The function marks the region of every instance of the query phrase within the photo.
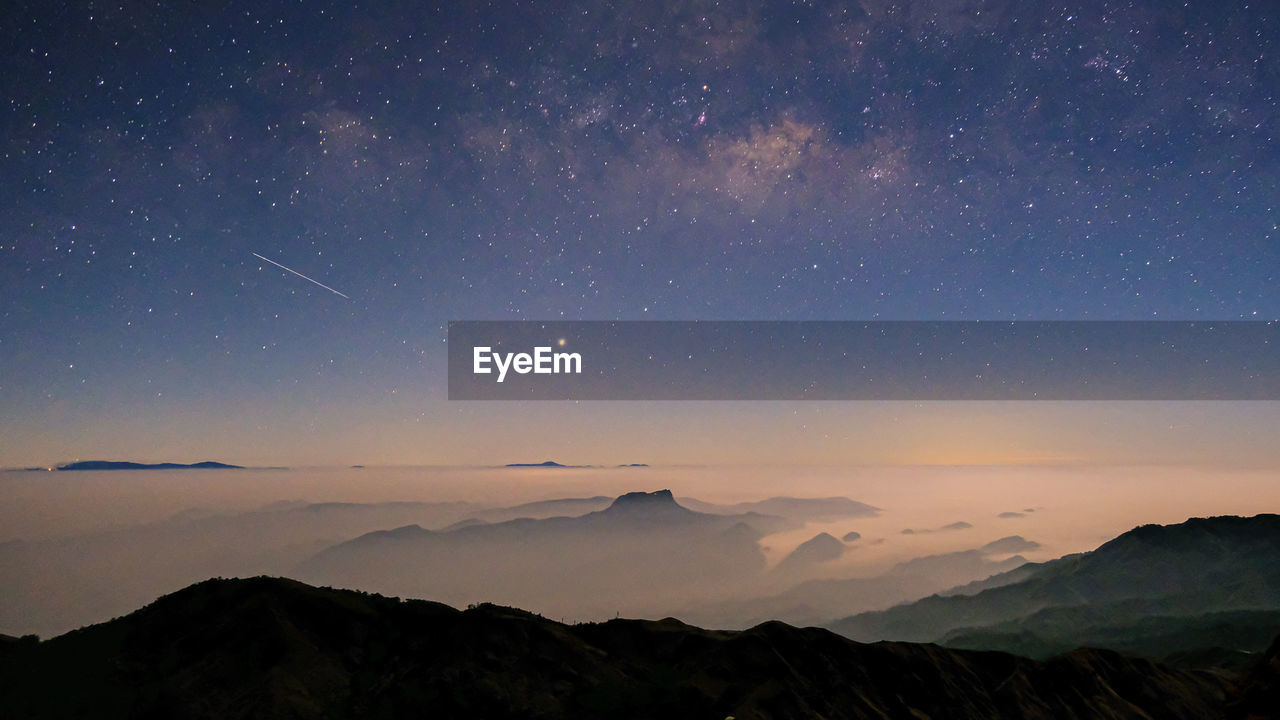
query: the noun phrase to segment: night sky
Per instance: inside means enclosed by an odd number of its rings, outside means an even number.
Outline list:
[[[445,400],[445,324],[451,320],[510,319],[1100,319],[1280,319],[1280,5],[1269,2],[1030,2],[925,0],[824,3],[663,1],[653,2],[342,3],[266,0],[250,3],[6,3],[0,17],[4,47],[0,229],[0,466],[83,459],[218,460],[265,463],[491,463],[527,460],[626,462],[723,460],[745,447],[773,446],[748,458],[886,460],[871,450],[891,436],[907,462],[917,446],[974,427],[1013,433],[979,459],[1113,456],[1111,430],[1124,427],[1145,461],[1213,428],[1243,445],[1208,455],[1248,454],[1280,417],[1273,403],[1203,407],[1039,408],[769,404],[467,404]]]

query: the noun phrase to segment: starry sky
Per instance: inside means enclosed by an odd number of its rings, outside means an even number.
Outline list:
[[[0,227],[0,466],[35,465],[78,459],[217,460],[262,464],[489,463],[555,458],[570,462],[867,461],[908,462],[1276,459],[1265,437],[1280,419],[1275,404],[1055,405],[696,403],[468,404],[446,400],[444,329],[450,320],[1280,319],[1280,6],[1267,2],[1016,2],[1012,0],[869,0],[822,3],[674,0],[612,5],[590,2],[42,2],[18,0],[0,9],[4,54]]]

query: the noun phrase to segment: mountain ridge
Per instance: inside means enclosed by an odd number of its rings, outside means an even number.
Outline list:
[[[765,567],[765,557],[758,544],[760,537],[795,524],[783,518],[754,514],[726,515],[697,512],[679,505],[669,490],[623,494],[605,508],[574,517],[518,518],[491,523],[463,523],[438,532],[411,526],[368,533],[323,549],[294,566],[288,573],[311,583],[363,588],[390,594],[435,598],[460,605],[492,598],[541,610],[553,609],[577,617],[609,617],[621,612],[644,615],[660,610],[673,594],[700,592],[708,587],[729,588],[750,581]]]
[[[1038,613],[1065,608],[1094,608],[1092,613],[1080,612],[1076,629],[1056,630],[1067,638],[1083,632],[1110,608],[1116,614],[1125,603],[1147,605],[1151,614],[1188,617],[1215,612],[1280,609],[1280,515],[1264,514],[1250,517],[1224,516],[1191,519],[1174,525],[1141,525],[1099,546],[1096,550],[1042,563],[1032,568],[1018,568],[1014,581],[989,588],[990,583],[975,584],[973,594],[941,593],[893,608],[851,616],[828,624],[831,629],[855,640],[943,641],[950,633],[962,632],[971,638],[983,629],[1013,623],[1024,625]]]
[[[205,461],[187,464],[169,462],[155,463],[140,463],[128,461],[116,461],[93,460],[89,461],[78,461],[64,464],[55,467],[55,471],[99,471],[122,470],[160,470],[183,469],[245,469],[244,466],[235,465],[214,461]]]
[[[163,597],[126,616],[39,643],[0,643],[0,715],[27,717],[401,717],[429,712],[437,718],[593,717],[740,718],[1010,718],[1082,717],[1187,719],[1214,716],[1228,701],[1228,679],[1219,674],[1179,670],[1105,651],[1082,650],[1039,662],[1000,653],[963,651],[902,643],[858,644],[824,630],[768,622],[740,632],[704,630],[670,619],[563,625],[516,608],[482,604],[463,611],[439,603],[314,587],[285,578],[211,579]]]

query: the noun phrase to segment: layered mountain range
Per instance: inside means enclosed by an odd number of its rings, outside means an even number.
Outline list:
[[[370,533],[327,549],[297,566],[291,575],[304,581],[358,588],[397,595],[433,598],[459,605],[485,600],[538,608],[556,608],[583,618],[640,613],[667,598],[732,587],[750,580],[764,569],[765,559],[758,542],[761,537],[796,524],[784,518],[756,513],[720,514],[696,512],[677,504],[669,490],[623,494],[606,508],[574,517],[522,518],[500,522],[472,524],[438,532],[415,525]]]
[[[856,641],[895,640],[941,643],[957,647],[1004,650],[1041,658],[1087,644],[1189,662],[1208,661],[1215,665],[1248,664],[1250,653],[1261,652],[1280,627],[1280,515],[1265,514],[1252,517],[1195,518],[1177,525],[1137,527],[1091,551],[1039,564],[1024,565],[1010,573],[882,611],[867,612],[830,623],[829,628]]]
[[[276,546],[275,562],[297,557],[290,574],[311,582],[361,588],[339,591],[271,577],[199,582],[130,614],[46,640],[0,636],[0,717],[439,717],[900,718],[1191,718],[1276,716],[1280,622],[1280,516],[1194,518],[1178,525],[1138,527],[1089,552],[1033,564],[1015,553],[1039,550],[1036,542],[1011,535],[970,550],[914,558],[873,577],[801,579],[780,594],[724,600],[725,591],[835,562],[862,538],[818,533],[769,569],[759,540],[823,517],[864,517],[878,510],[844,499],[777,498],[757,504],[718,506],[681,500],[665,490],[487,508],[461,503],[285,504],[234,517],[185,513],[169,522],[120,532],[119,569],[137,546],[197,537],[226,539],[225,549]],[[578,609],[585,618],[613,617],[708,591],[716,594],[675,619],[566,624],[505,605]],[[425,518],[438,530],[413,523],[329,543],[323,537],[398,519]],[[108,534],[58,541],[61,552],[94,551]],[[48,557],[11,542],[0,549],[10,559]],[[736,617],[744,630],[704,630],[685,622],[718,623]],[[829,621],[850,606],[887,608]],[[30,602],[41,587],[24,584]],[[779,621],[822,624],[803,629]]]
[[[739,632],[701,630],[672,619],[656,621],[621,620],[569,626],[512,608],[484,605],[461,611],[441,604],[314,587],[283,579],[209,580],[168,596],[130,615],[42,642],[11,638],[0,644],[0,716],[31,718],[345,718],[426,716],[438,718],[803,718],[1050,718],[1073,717],[1202,719],[1263,707],[1275,694],[1275,672],[1263,665],[1237,682],[1219,672],[1181,670],[1107,651],[1081,650],[1040,662],[1002,653],[965,651],[902,643],[859,644],[818,628],[800,629],[773,621]]]

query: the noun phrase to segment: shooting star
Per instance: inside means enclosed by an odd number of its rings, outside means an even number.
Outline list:
[[[251,252],[254,256],[274,265],[311,282],[329,291],[346,299],[350,299],[350,297],[324,284],[290,268],[254,252]]]

